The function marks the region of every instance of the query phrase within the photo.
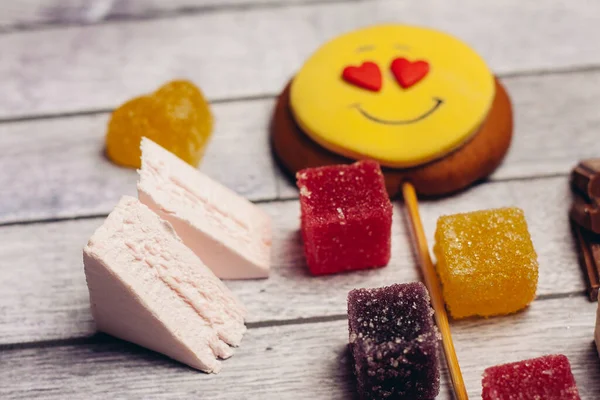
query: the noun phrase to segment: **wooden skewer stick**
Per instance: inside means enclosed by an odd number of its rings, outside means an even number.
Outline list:
[[[464,382],[454,347],[442,292],[440,284],[430,256],[426,238],[420,216],[417,197],[413,185],[409,183],[403,183],[402,187],[402,191],[405,203],[407,207],[411,222],[413,235],[416,241],[417,252],[424,277],[426,285],[429,291],[435,313],[435,319],[442,336],[442,341],[446,360],[450,374],[454,390],[456,400],[467,400],[468,398]]]

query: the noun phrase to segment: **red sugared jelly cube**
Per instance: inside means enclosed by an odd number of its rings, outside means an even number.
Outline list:
[[[304,250],[308,266],[312,274],[319,275],[335,273],[344,271],[373,268],[385,266],[389,262],[391,250],[391,238],[392,206],[386,191],[383,176],[379,164],[373,161],[360,161],[349,165],[337,165],[306,169],[296,173],[297,185],[300,191],[301,223]]]
[[[568,359],[563,355],[549,355],[541,357],[487,368],[483,374],[482,384],[483,388],[482,395],[482,400],[541,400],[579,400],[580,398]]]

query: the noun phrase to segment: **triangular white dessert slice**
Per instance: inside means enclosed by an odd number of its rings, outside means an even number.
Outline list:
[[[226,359],[234,353],[228,345],[239,346],[246,329],[244,322],[246,311],[225,285],[211,272],[191,250],[184,245],[169,224],[133,197],[124,196],[115,208],[93,235],[84,249],[84,261],[86,278],[89,290],[92,313],[99,330],[166,355],[199,370],[216,373],[221,369],[221,363],[216,358]]]
[[[148,139],[143,137],[141,144],[142,158],[142,166],[139,171],[138,192],[139,199],[164,219],[170,222],[183,242],[199,256],[202,260],[220,279],[242,279],[267,278],[269,273],[271,244],[271,221],[269,216],[258,207],[224,186],[214,181],[170,152]]]

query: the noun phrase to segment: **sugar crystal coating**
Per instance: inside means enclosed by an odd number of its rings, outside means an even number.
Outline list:
[[[568,359],[563,355],[549,355],[541,357],[487,368],[483,373],[482,384],[482,400],[579,400],[580,398],[574,377],[573,377]]]
[[[434,312],[430,305],[430,299],[426,288],[421,282],[403,284],[396,284],[386,287],[371,289],[356,289],[351,291],[348,296],[349,346],[354,359],[359,396],[363,399],[433,399],[439,392],[440,378],[438,349],[440,337],[432,317]]]
[[[434,250],[437,258],[437,270],[441,280],[446,304],[453,318],[461,318],[475,315],[488,316],[512,313],[524,308],[534,299],[538,277],[538,267],[537,256],[530,237],[523,211],[517,208],[503,208],[439,217],[437,225]]]
[[[316,275],[327,274],[350,270],[380,267],[388,264],[391,252],[391,234],[392,206],[386,191],[382,172],[378,164],[372,161],[360,161],[350,165],[339,165],[305,169],[297,173],[297,184],[300,191],[301,223],[305,254],[309,270]]]

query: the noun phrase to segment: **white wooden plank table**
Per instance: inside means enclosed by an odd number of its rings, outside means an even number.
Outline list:
[[[549,0],[545,2],[454,0],[424,0],[417,2],[350,0],[67,0],[29,0],[0,3],[0,303],[0,399],[182,399],[348,399],[356,396],[347,350],[346,294],[353,288],[421,280],[398,201],[395,205],[392,260],[386,268],[318,278],[307,275],[299,235],[297,191],[273,161],[268,142],[268,128],[275,97],[308,55],[324,41],[348,30],[384,21],[426,25],[447,31],[472,44],[487,60],[509,90],[515,109],[516,135],[504,164],[485,182],[450,198],[421,203],[426,234],[431,242],[436,220],[442,214],[503,206],[524,208],[541,266],[537,298],[527,310],[508,317],[451,321],[456,347],[471,398],[480,398],[482,370],[489,366],[551,353],[568,355],[583,399],[600,399],[600,362],[592,343],[597,303],[588,302],[567,215],[571,198],[567,173],[580,158],[600,156],[600,112],[600,2],[589,0]],[[205,375],[140,347],[97,333],[90,313],[81,255],[82,246],[123,194],[135,194],[135,171],[114,166],[101,155],[109,112],[124,101],[180,76],[196,82],[211,101],[217,125],[200,170],[262,206],[272,216],[275,230],[272,275],[266,280],[226,283],[249,308],[248,332],[241,346],[218,375]],[[446,371],[439,399],[452,398]]]

